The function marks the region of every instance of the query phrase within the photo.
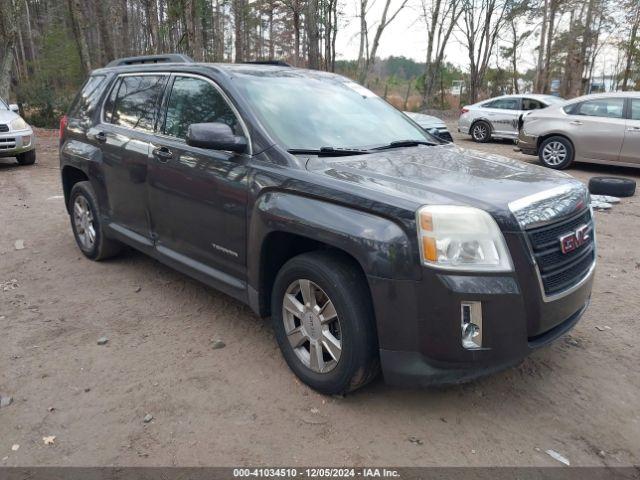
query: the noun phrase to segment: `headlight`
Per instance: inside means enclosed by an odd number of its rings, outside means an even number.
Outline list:
[[[24,130],[28,128],[28,126],[26,122],[21,118],[15,118],[10,124],[12,130]]]
[[[485,211],[470,207],[441,205],[437,206],[424,206],[417,211],[417,220],[421,262],[426,265],[449,270],[472,271],[512,271],[512,262],[503,235],[493,218]]]

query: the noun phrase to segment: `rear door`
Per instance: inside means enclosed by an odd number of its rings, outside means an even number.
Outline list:
[[[488,118],[492,125],[493,134],[496,136],[502,136],[510,138],[516,138],[518,130],[518,121],[520,116],[523,112],[521,109],[521,97],[506,97],[497,99],[491,102],[487,111]]]
[[[219,87],[210,79],[197,75],[175,74],[164,102],[164,118],[158,135],[153,143],[149,167],[150,203],[154,234],[159,252],[208,276],[226,283],[238,284],[232,279],[244,279],[246,259],[246,220],[248,155],[218,150],[211,150],[188,146],[184,140],[190,123],[225,122],[239,135],[249,136],[237,113]]]
[[[616,162],[620,160],[620,155],[625,135],[626,121],[624,117],[624,108],[625,102],[624,98],[599,98],[578,103],[572,106],[568,113],[570,117],[567,128],[567,132],[573,141],[576,152],[576,160],[595,160]]]
[[[629,113],[626,125],[624,141],[620,157],[620,162],[632,163],[636,163],[640,164],[640,98],[629,99]]]
[[[102,121],[90,133],[96,141],[102,144],[104,174],[111,228],[133,240],[147,246],[151,246],[151,233],[148,209],[147,180],[147,162],[161,100],[169,74],[131,74],[121,75],[116,81],[105,102]]]

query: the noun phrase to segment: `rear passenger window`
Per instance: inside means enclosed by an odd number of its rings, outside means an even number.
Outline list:
[[[241,134],[239,122],[233,111],[220,93],[210,82],[200,78],[177,76],[175,80],[168,100],[164,133],[177,138],[185,139],[189,124],[217,122],[229,125],[236,134]]]
[[[528,111],[530,110],[541,109],[546,108],[546,105],[536,100],[527,98],[524,98],[522,102],[523,104],[522,110]]]
[[[113,124],[149,132],[153,131],[160,98],[163,92],[167,77],[158,75],[143,75],[139,76],[124,76],[112,91],[105,105],[105,120]]]
[[[69,117],[79,119],[84,121],[89,120],[97,105],[106,79],[106,75],[97,75],[91,77],[86,81],[77,97],[75,99],[69,112]]]

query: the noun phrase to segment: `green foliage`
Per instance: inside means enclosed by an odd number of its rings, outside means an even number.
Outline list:
[[[42,46],[42,58],[47,61],[29,65],[32,72],[29,78],[18,85],[17,92],[18,101],[22,103],[26,118],[29,123],[39,127],[55,127],[60,117],[67,109],[84,78],[78,53],[71,33],[62,26],[52,26],[44,35]]]

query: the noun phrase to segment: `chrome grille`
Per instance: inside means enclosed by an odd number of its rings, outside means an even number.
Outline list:
[[[16,142],[15,138],[0,138],[0,150],[7,150],[12,149],[16,147]]]
[[[545,294],[550,295],[560,294],[582,281],[589,272],[595,260],[594,226],[590,211],[586,210],[576,216],[545,226],[527,230],[527,234],[540,275]],[[587,241],[574,250],[565,254],[561,251],[560,237],[573,233],[581,225],[588,225],[588,231],[589,237]]]

